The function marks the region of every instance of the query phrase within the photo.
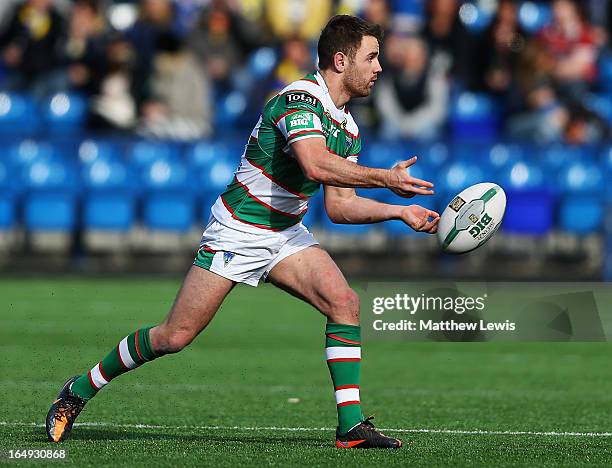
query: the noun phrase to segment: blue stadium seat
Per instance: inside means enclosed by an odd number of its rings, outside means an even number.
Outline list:
[[[571,164],[561,170],[559,176],[559,188],[562,194],[559,210],[559,223],[562,230],[576,234],[582,235],[597,231],[601,228],[605,216],[604,207],[606,183],[604,173],[598,165],[589,161],[579,161]]]
[[[155,230],[179,232],[185,232],[194,225],[195,203],[195,197],[193,183],[189,176],[186,166],[177,161],[158,160],[143,168],[142,179],[144,191],[143,209],[144,225],[149,228]]]
[[[302,221],[308,228],[317,227],[321,225],[324,217],[327,217],[324,206],[324,197],[323,193],[317,193],[314,197],[310,198],[308,206],[309,206],[308,210]]]
[[[240,157],[244,151],[244,145],[240,143],[234,144],[224,141],[201,141],[188,146],[185,151],[185,160],[188,165],[199,170],[211,167],[215,162],[224,161],[237,165]]]
[[[431,170],[437,170],[450,162],[451,156],[449,148],[447,144],[443,142],[434,142],[436,143],[427,144],[422,146],[417,150],[416,155],[419,157],[417,165],[426,165]],[[430,179],[434,175],[429,175]]]
[[[504,232],[541,236],[552,230],[554,219],[554,197],[544,178],[544,173],[539,165],[526,160],[517,162],[504,168],[500,175],[500,184],[506,192],[507,200],[507,206],[503,226]]]
[[[612,180],[612,145],[607,145],[602,148],[600,156],[600,164],[604,173],[605,179],[609,181]],[[608,202],[612,202],[612,184],[608,183],[606,185],[606,197]]]
[[[59,231],[67,233],[71,232],[76,225],[77,213],[76,195],[80,184],[74,167],[57,159],[45,160],[34,160],[34,162],[24,167],[24,180],[27,190],[24,197],[24,220],[26,229],[36,231]]]
[[[222,159],[217,161],[210,166],[202,169],[194,168],[191,172],[197,175],[193,180],[199,194],[201,204],[200,215],[200,221],[206,223],[210,215],[210,209],[216,200],[219,194],[223,192],[228,184],[231,183],[237,164]]]
[[[248,59],[247,66],[251,80],[258,80],[266,78],[272,71],[276,65],[278,59],[278,55],[275,49],[271,47],[262,47],[252,52]]]
[[[554,220],[554,198],[550,192],[546,189],[538,190],[513,190],[511,189],[506,191],[507,199],[507,206],[502,228],[504,232],[541,236],[546,234],[553,228]]]
[[[52,145],[46,142],[39,142],[31,139],[28,139],[15,143],[8,148],[8,158],[12,164],[20,168],[30,165],[37,160],[44,160],[48,161],[52,159],[58,159],[59,156]]]
[[[33,97],[26,95],[14,93],[0,93],[0,134],[14,136],[31,136],[36,134],[40,126],[40,121],[38,107]]]
[[[389,168],[393,166],[396,162],[408,159],[414,155],[418,155],[415,147],[411,152],[410,147],[405,144],[398,143],[378,142],[372,142],[364,147],[359,159],[360,164],[368,167]]]
[[[49,135],[54,136],[58,134],[77,134],[82,132],[86,125],[88,106],[86,99],[82,96],[75,94],[58,93],[48,98],[44,103],[42,107],[42,114],[44,129]]]
[[[123,190],[128,190],[133,191],[136,189],[135,178],[127,164],[120,160],[114,159],[107,160],[105,159],[99,159],[90,164],[82,165],[83,182],[87,190],[106,190],[110,191]]]
[[[604,173],[598,165],[593,162],[588,161],[578,161],[570,163],[560,170],[558,178],[558,186],[562,193],[574,194],[578,193],[585,194],[601,194],[605,186],[605,182]]]
[[[528,161],[519,161],[507,166],[500,172],[500,184],[506,191],[511,190],[515,191],[526,190],[540,190],[546,188],[547,185],[544,176],[544,172],[538,165]]]
[[[178,145],[174,145],[169,143],[150,140],[140,140],[131,145],[127,152],[127,157],[128,161],[138,167],[149,166],[158,160],[175,161],[179,159],[179,154],[180,154]]]
[[[116,145],[109,142],[88,139],[81,142],[78,147],[78,157],[82,164],[92,164],[98,161],[115,161],[121,159],[121,151]]]
[[[122,232],[127,232],[133,227],[135,220],[135,208],[134,195],[127,193],[99,192],[92,192],[84,197],[83,204],[83,227],[88,230]]]
[[[215,99],[215,128],[220,130],[225,129],[232,129],[238,121],[239,121],[246,110],[248,101],[244,93],[236,90]]]
[[[602,198],[594,195],[579,195],[572,197],[564,197],[560,203],[559,216],[559,223],[560,227],[563,231],[579,235],[583,235],[593,233],[598,231],[602,228],[605,217],[604,204]]]
[[[519,23],[523,29],[530,33],[534,33],[550,23],[552,16],[550,6],[545,3],[538,1],[523,1],[519,8]]]
[[[19,180],[17,172],[8,161],[4,161],[0,159],[0,231],[4,231],[12,229],[16,223],[16,205],[17,201],[16,194],[19,188]]]
[[[200,178],[197,182],[199,185],[198,190],[205,193],[209,193],[218,194],[225,190],[226,186],[231,183],[237,164],[221,160],[216,162],[209,167],[199,173]]]
[[[75,166],[58,158],[43,159],[36,159],[32,163],[22,167],[22,171],[26,188],[30,191],[58,191],[75,192],[79,190],[80,186],[80,182],[77,176]]]
[[[59,231],[67,234],[71,233],[76,226],[76,199],[73,193],[66,192],[48,192],[44,193],[32,193],[27,196],[24,205],[24,220],[26,228],[31,231]]]
[[[6,194],[2,193],[4,194],[0,194],[0,231],[6,231],[11,229],[15,227],[17,218],[16,215],[16,204],[17,202],[14,196],[10,194]]]
[[[393,13],[396,14],[404,14],[420,16],[424,15],[425,7],[425,0],[392,0],[391,4]]]
[[[474,184],[485,181],[483,170],[477,163],[463,162],[455,162],[443,168],[439,174],[436,186],[437,191],[448,195],[453,196],[462,190]]]
[[[608,90],[609,95],[604,93],[598,94],[593,93],[589,94],[584,98],[583,103],[587,108],[612,125],[612,90]],[[612,76],[608,79],[612,80]]]
[[[524,150],[522,146],[517,144],[511,144],[497,143],[485,149],[484,156],[486,165],[496,174],[498,174],[508,167],[511,166],[524,159]]]
[[[546,179],[551,189],[556,189],[560,172],[573,163],[581,161],[585,159],[582,149],[578,147],[571,147],[564,145],[550,145],[539,149],[537,152],[537,159],[538,163],[546,175]]]
[[[612,92],[612,53],[608,52],[600,55],[598,63],[598,84],[600,88],[608,92]]]
[[[92,163],[82,167],[83,182],[86,189],[83,199],[83,227],[90,230],[107,230],[119,232],[126,232],[132,227],[135,221],[135,193],[137,189],[134,183],[135,179],[126,164],[117,159],[104,159],[99,157]]]
[[[482,8],[470,2],[466,2],[459,8],[459,18],[469,31],[473,33],[478,33],[486,29],[493,19],[495,10]]]
[[[499,129],[499,118],[500,112],[498,106],[492,98],[486,94],[482,93],[462,92],[453,98],[451,106],[450,119],[451,134],[455,139],[479,141],[496,139]]]
[[[195,220],[194,215],[195,209],[194,198],[184,193],[151,193],[146,197],[144,207],[144,225],[152,230],[169,231],[183,233],[189,230],[193,225]]]
[[[370,224],[336,224],[331,221],[327,215],[324,215],[321,223],[320,224],[321,228],[330,233],[336,234],[355,235],[364,235],[368,233],[372,230],[374,225]]]

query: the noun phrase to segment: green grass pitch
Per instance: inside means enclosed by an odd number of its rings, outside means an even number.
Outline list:
[[[514,343],[365,343],[361,391],[365,414],[375,413],[377,425],[404,439],[405,447],[397,451],[344,451],[334,448],[335,405],[323,353],[323,318],[308,306],[268,285],[256,289],[237,286],[210,326],[191,346],[181,353],[158,360],[111,382],[83,411],[69,441],[60,446],[68,450],[68,462],[80,466],[205,466],[273,465],[338,466],[567,466],[612,464],[612,346],[608,344]],[[0,389],[3,401],[0,416],[0,450],[56,447],[46,441],[43,425],[48,408],[65,378],[87,370],[129,332],[162,319],[176,294],[178,279],[5,279],[0,280]]]

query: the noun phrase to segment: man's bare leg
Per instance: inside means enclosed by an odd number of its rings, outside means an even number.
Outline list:
[[[196,266],[192,266],[186,277],[168,316],[162,323],[154,327],[142,328],[127,336],[105,357],[88,372],[80,376],[74,376],[65,383],[60,393],[47,414],[46,429],[48,437],[51,441],[58,442],[66,439],[76,418],[87,401],[114,378],[162,355],[178,352],[188,345],[210,322],[224,299],[234,286],[234,282]]]
[[[157,355],[178,352],[188,345],[210,322],[216,313],[224,299],[236,283],[200,267],[192,266],[188,273],[169,313],[163,322],[150,330],[151,345]]]
[[[269,278],[272,283],[311,304],[327,317],[326,333],[326,358],[334,386],[339,422],[336,437],[336,446],[341,448],[362,447],[399,448],[402,444],[400,440],[388,437],[378,432],[370,422],[364,419],[361,409],[359,390],[360,380],[361,342],[359,322],[359,297],[351,288],[332,258],[320,246],[311,246],[284,259],[271,270]]]

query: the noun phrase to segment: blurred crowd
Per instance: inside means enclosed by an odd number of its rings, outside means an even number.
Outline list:
[[[86,94],[89,104],[87,123],[89,130],[134,133],[162,138],[195,139],[226,130],[252,127],[265,100],[284,86],[316,68],[316,40],[331,14],[342,13],[359,15],[384,27],[385,39],[381,50],[383,71],[372,96],[355,102],[351,108],[362,130],[387,139],[431,140],[447,136],[453,113],[466,111],[465,102],[454,111],[459,96],[484,96],[490,119],[498,123],[498,136],[538,142],[596,143],[609,138],[612,119],[612,54],[609,48],[612,20],[611,0],[528,2],[508,0],[158,0],[121,1],[101,0],[5,0],[0,7],[0,86],[4,91],[29,93],[40,100],[59,91]],[[520,16],[541,16],[530,23]]]

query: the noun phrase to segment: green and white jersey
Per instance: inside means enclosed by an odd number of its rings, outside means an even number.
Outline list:
[[[346,109],[339,109],[335,107],[322,76],[317,73],[309,75],[287,86],[267,103],[250,137],[233,180],[212,207],[212,214],[220,222],[231,225],[237,220],[242,224],[241,229],[256,230],[263,229],[281,231],[300,222],[307,210],[309,198],[319,190],[319,184],[306,178],[292,153],[291,146],[294,142],[309,138],[324,138],[328,152],[356,162],[361,148],[361,141],[356,123]]]

